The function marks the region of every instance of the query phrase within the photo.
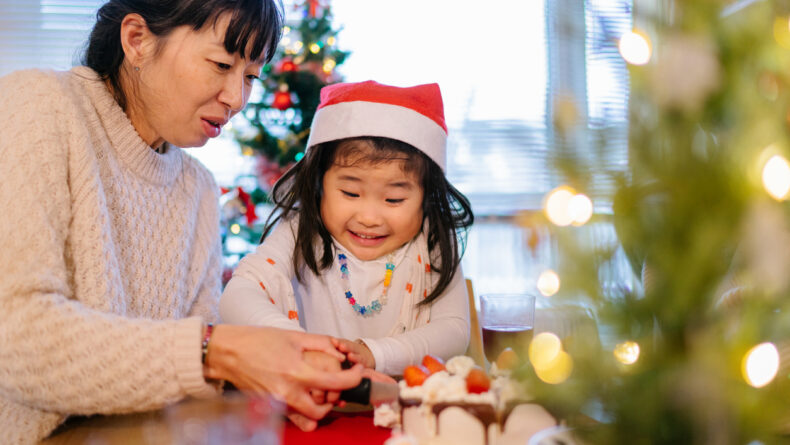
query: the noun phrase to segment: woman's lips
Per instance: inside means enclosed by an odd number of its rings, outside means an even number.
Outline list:
[[[210,121],[205,119],[201,119],[202,127],[205,134],[210,138],[218,137],[221,131],[221,127]]]

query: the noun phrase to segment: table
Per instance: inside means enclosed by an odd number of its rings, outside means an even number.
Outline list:
[[[181,402],[173,407],[153,412],[124,415],[81,417],[71,419],[51,436],[40,443],[40,445],[73,445],[91,443],[106,445],[129,445],[165,444],[176,443],[173,429],[174,421],[181,425],[181,418],[198,419],[207,423],[229,412],[241,418],[245,415],[241,410],[249,410],[248,405],[241,406],[236,398],[226,396],[215,400],[203,401],[193,400]],[[327,444],[338,443],[345,445],[381,445],[390,436],[390,429],[373,426],[373,410],[357,408],[343,411],[333,411],[319,423],[319,428],[312,432],[303,432],[287,420],[284,424],[279,424],[280,415],[273,417],[275,431],[280,425],[283,445]],[[219,444],[228,445],[228,440],[202,441],[211,434],[205,434],[205,428],[196,434],[200,441],[187,443]],[[246,442],[249,443],[272,443],[267,440]],[[263,434],[278,434],[270,431]]]
[[[312,432],[303,432],[289,422],[284,426],[283,445],[332,444],[359,444],[382,445],[390,435],[391,429],[373,426],[373,411],[353,412],[333,412],[319,423],[319,428]]]

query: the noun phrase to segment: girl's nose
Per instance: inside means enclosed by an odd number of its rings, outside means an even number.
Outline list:
[[[383,218],[381,214],[375,207],[368,206],[362,208],[357,214],[357,219],[359,223],[366,227],[374,227],[382,224]]]

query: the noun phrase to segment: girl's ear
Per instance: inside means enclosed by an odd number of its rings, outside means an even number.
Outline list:
[[[125,55],[125,59],[134,67],[139,68],[142,63],[152,54],[156,37],[149,29],[144,18],[138,14],[134,13],[125,16],[121,23],[120,32],[121,43]]]

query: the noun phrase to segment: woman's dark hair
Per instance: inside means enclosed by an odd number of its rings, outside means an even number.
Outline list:
[[[122,108],[126,109],[127,100],[120,82],[120,70],[124,57],[120,36],[121,22],[126,15],[136,13],[143,17],[152,34],[165,39],[176,27],[189,26],[198,31],[208,24],[213,26],[221,15],[229,13],[231,17],[225,37],[224,48],[231,54],[237,53],[249,60],[270,61],[279,42],[283,23],[282,7],[278,0],[111,0],[98,9],[96,22],[91,33],[81,63],[97,72],[102,79],[110,82],[116,100]]]
[[[332,239],[321,218],[321,204],[324,174],[333,164],[350,165],[345,162],[381,163],[393,160],[402,160],[405,173],[413,173],[419,178],[424,191],[422,207],[424,221],[428,221],[427,243],[431,259],[432,270],[440,274],[434,290],[419,304],[428,304],[440,296],[449,285],[460,263],[465,246],[466,234],[474,219],[470,203],[466,197],[449,183],[440,167],[422,152],[409,144],[397,140],[381,137],[362,137],[338,140],[316,145],[308,150],[305,157],[283,175],[271,191],[275,208],[266,223],[261,242],[278,222],[295,214],[299,217],[298,231],[296,235],[293,263],[297,278],[301,281],[300,269],[303,263],[316,275],[333,264]],[[320,259],[316,257],[315,243],[319,238],[321,243]]]

